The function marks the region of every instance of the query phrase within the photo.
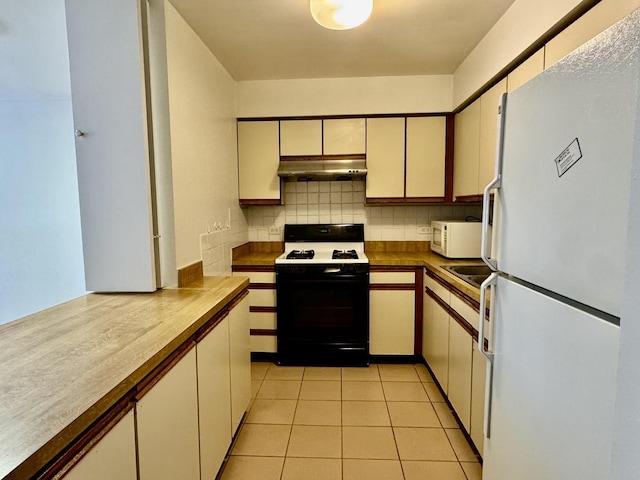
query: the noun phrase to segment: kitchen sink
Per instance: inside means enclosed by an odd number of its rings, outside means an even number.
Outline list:
[[[489,277],[492,271],[487,265],[455,265],[453,266],[441,266],[443,268],[459,278],[473,286],[479,288],[484,280]]]

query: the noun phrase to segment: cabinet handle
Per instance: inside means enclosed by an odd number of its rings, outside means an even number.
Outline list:
[[[83,137],[85,134],[86,133],[81,130],[77,129],[74,132],[75,137]]]
[[[478,350],[487,358],[487,372],[485,390],[484,434],[486,438],[490,438],[491,413],[493,375],[493,367],[494,353],[485,348],[485,323],[486,299],[486,293],[489,287],[497,285],[499,274],[494,272],[483,282],[480,288],[480,300],[478,346]],[[493,321],[493,315],[491,317]]]
[[[504,129],[506,114],[507,93],[500,96],[498,111],[497,128],[498,132],[497,137],[496,151],[495,172],[494,178],[485,188],[483,192],[482,232],[481,243],[481,255],[483,260],[492,270],[497,271],[498,269],[496,260],[490,258],[487,252],[489,246],[488,237],[490,206],[490,193],[492,189],[499,189],[501,186],[501,182],[503,158],[504,136]]]

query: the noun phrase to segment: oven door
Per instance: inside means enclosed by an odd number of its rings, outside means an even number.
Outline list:
[[[278,356],[281,364],[338,365],[368,365],[369,317],[369,272],[352,274],[340,273],[327,273],[323,272],[287,273],[277,272],[276,278],[277,288],[277,308]],[[331,272],[331,267],[327,267],[326,271]]]

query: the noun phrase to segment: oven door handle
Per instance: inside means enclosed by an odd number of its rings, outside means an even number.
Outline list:
[[[340,273],[341,271],[341,269],[337,267],[326,267],[323,272],[324,273]]]

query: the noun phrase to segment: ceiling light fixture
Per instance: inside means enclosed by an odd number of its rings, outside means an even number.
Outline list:
[[[372,12],[373,8],[373,0],[310,0],[310,7],[311,13],[315,21],[320,25],[326,28],[334,30],[344,30],[353,28],[362,24],[368,19]]]

